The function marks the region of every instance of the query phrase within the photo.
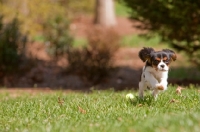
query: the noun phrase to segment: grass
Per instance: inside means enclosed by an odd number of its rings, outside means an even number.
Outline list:
[[[78,48],[79,47],[83,47],[87,45],[87,43],[88,43],[86,38],[82,37],[76,37],[75,39],[74,37],[73,46],[73,47]]]
[[[115,12],[117,16],[128,17],[130,16],[131,9],[126,6],[123,2],[115,2]]]
[[[182,80],[186,79],[193,80],[200,80],[200,70],[196,67],[179,67],[177,68],[172,68],[172,69],[169,73],[170,78],[173,79],[177,79]]]
[[[121,47],[135,47],[133,48],[149,47],[163,48],[167,48],[170,47],[166,44],[160,42],[160,38],[159,36],[155,36],[155,37],[149,39],[145,39],[144,37],[137,35],[126,35],[128,36],[123,36],[121,39]],[[82,37],[78,37],[74,39],[74,41],[73,46],[76,47],[83,47],[87,45],[87,42],[86,38]]]
[[[22,94],[16,97],[6,92],[0,93],[0,131],[8,132],[25,131],[35,132],[36,131],[44,132],[49,131],[55,132],[68,131],[95,131],[100,132],[104,131],[115,132],[129,131],[146,132],[162,132],[166,131],[175,132],[180,131],[184,132],[191,131],[196,132],[200,130],[200,106],[199,104],[200,94],[197,89],[192,86],[182,91],[182,95],[176,95],[174,86],[169,86],[169,89],[165,92],[160,94],[156,102],[147,91],[147,93],[144,100],[139,100],[136,94],[131,91],[114,92],[113,90],[99,91],[94,91],[90,93],[80,93],[76,92],[66,93],[60,91],[53,93],[46,94],[42,93],[37,95],[31,96],[27,94]],[[130,92],[136,95],[134,100],[126,100],[125,95]],[[61,100],[58,100],[59,96]]]
[[[147,39],[141,36],[137,35],[129,35],[122,37],[122,38],[121,42],[122,46],[127,47],[133,47],[137,48],[146,47],[152,47],[161,48],[165,48],[170,47],[166,44],[164,44],[160,42],[161,38],[158,36],[152,37],[154,38]]]

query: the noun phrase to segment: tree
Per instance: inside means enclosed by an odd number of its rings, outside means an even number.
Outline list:
[[[96,0],[95,15],[95,21],[94,19],[95,24],[98,24],[109,27],[111,26],[115,26],[116,24],[115,12],[114,7],[114,0]]]
[[[123,0],[127,6],[128,6],[132,9],[131,16],[133,18],[138,20],[142,22],[146,25],[145,28],[146,28],[154,33],[158,33],[162,38],[162,40],[168,42],[171,46],[180,51],[184,51],[189,56],[191,61],[200,66],[200,11],[200,1],[196,0],[189,0],[185,1],[181,0]]]

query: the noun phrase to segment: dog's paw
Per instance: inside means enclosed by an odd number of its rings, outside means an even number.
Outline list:
[[[159,84],[157,84],[156,87],[156,89],[160,90],[164,90],[165,89],[163,85]]]

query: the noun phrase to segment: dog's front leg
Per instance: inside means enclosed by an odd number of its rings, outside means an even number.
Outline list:
[[[143,99],[144,90],[147,88],[146,82],[145,84],[144,80],[141,80],[139,83],[139,95],[140,99]]]
[[[162,86],[158,81],[150,72],[146,72],[145,75],[145,80],[148,81],[153,89],[153,91],[152,95],[156,98],[157,98],[157,94],[160,92],[158,91],[164,88]]]
[[[154,89],[152,95],[155,97],[153,98],[157,98],[157,96],[161,89],[162,90],[166,90],[167,88],[167,83],[168,85],[167,80],[166,78],[161,78],[161,79],[160,83],[156,84],[156,88]]]
[[[157,87],[159,84],[158,80],[149,72],[146,72],[145,75],[145,79],[149,84],[150,82],[151,88],[155,89],[156,87],[157,89]]]
[[[161,78],[160,84],[161,85],[159,86],[164,88],[160,90],[166,90],[167,89],[168,81],[167,83],[167,78]]]

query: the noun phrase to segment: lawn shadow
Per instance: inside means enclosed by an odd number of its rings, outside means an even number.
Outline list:
[[[169,72],[169,76],[168,83],[170,84],[184,86],[189,86],[190,84],[199,85],[200,85],[200,69],[199,69],[196,67],[173,67],[175,68],[171,68]]]
[[[25,63],[23,68],[20,72],[15,74],[15,75],[4,78],[4,86],[8,88],[34,88],[47,89],[45,88],[53,89],[57,89],[85,91],[90,91],[91,88],[98,90],[102,90],[113,89],[116,91],[127,90],[137,90],[139,81],[140,81],[141,69],[137,68],[134,68],[130,66],[121,66],[115,67],[113,71],[109,71],[109,76],[107,77],[97,84],[93,85],[90,81],[86,80],[78,75],[71,73],[70,74],[65,72],[66,68],[59,66],[54,62],[50,62],[38,60],[37,59],[32,67]],[[191,67],[186,68],[182,67],[176,67],[170,69],[169,74],[168,83],[174,85],[187,86],[191,84],[195,84],[200,85],[200,72],[197,68]],[[143,101],[137,101],[137,103],[146,104],[144,103],[150,104],[151,100],[147,95]]]

